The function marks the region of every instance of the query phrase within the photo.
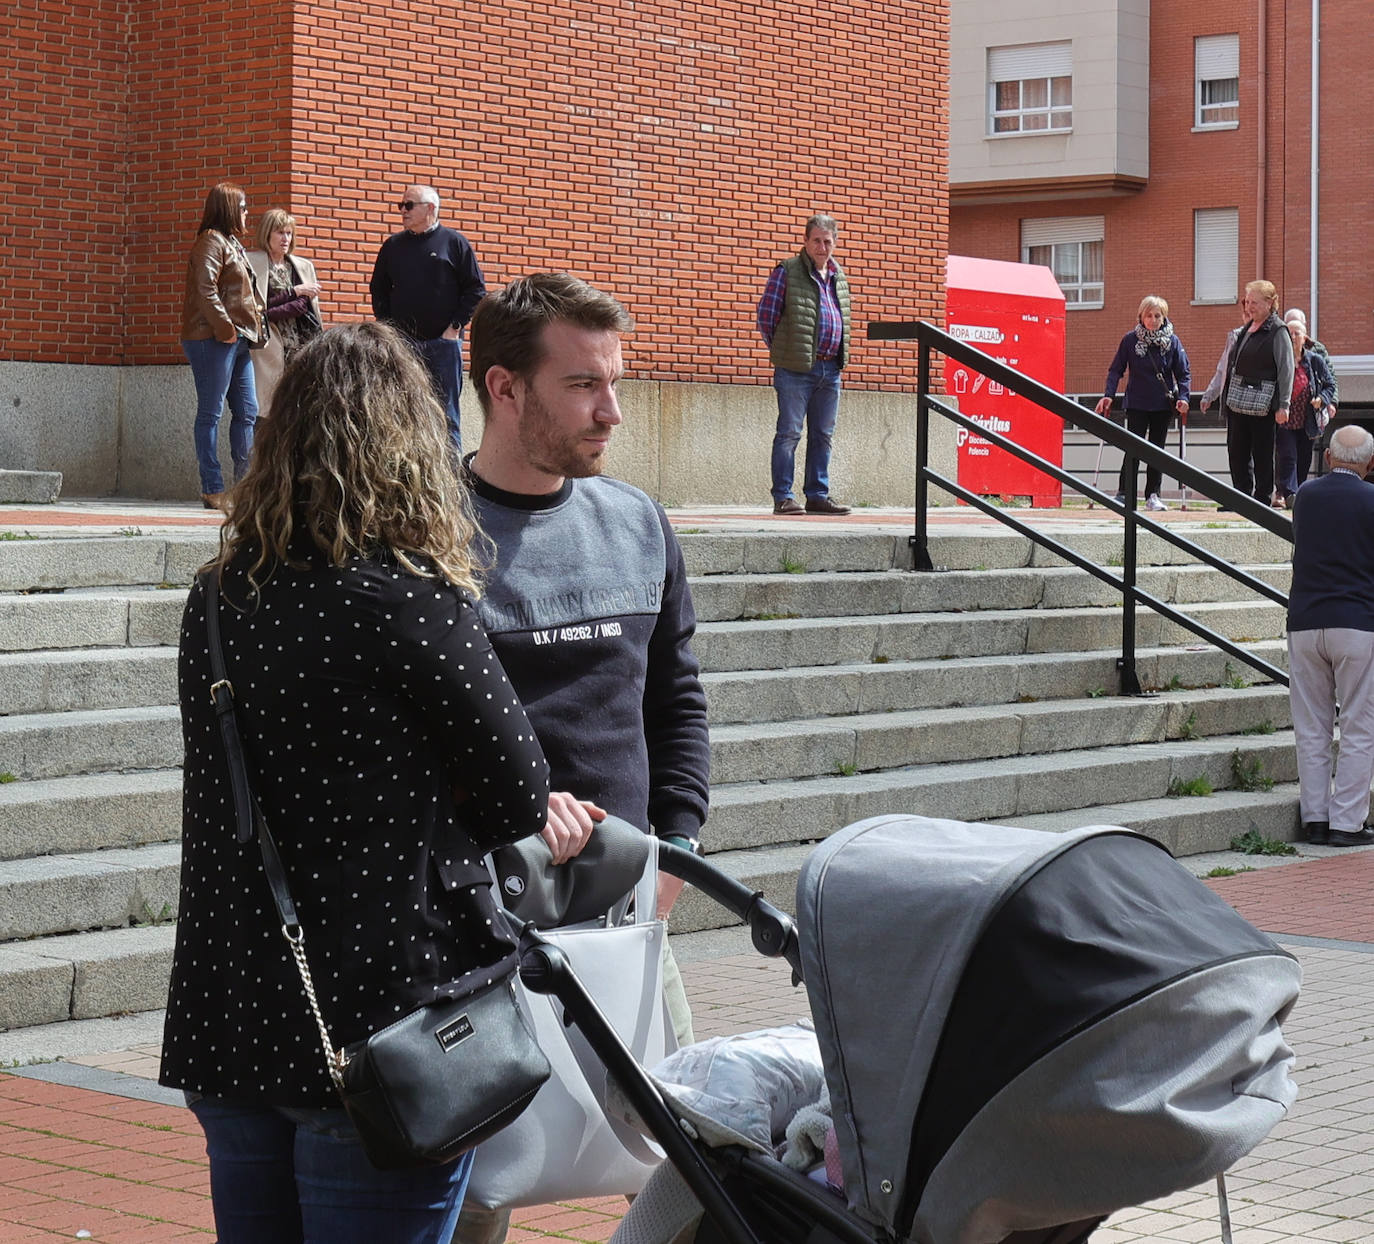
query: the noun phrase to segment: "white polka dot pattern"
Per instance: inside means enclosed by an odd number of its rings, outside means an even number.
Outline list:
[[[253,782],[287,867],[322,1008],[336,1045],[357,1039],[424,1001],[470,988],[511,952],[512,939],[492,900],[483,853],[543,828],[549,780],[542,751],[466,596],[451,586],[412,575],[390,561],[355,559],[340,569],[308,549],[303,570],[280,565],[254,601],[238,561],[223,578],[221,621],[225,656]],[[301,986],[277,925],[256,842],[237,844],[226,765],[208,694],[210,679],[203,593],[193,588],[182,623],[179,676],[185,750],[181,905],[163,1050],[162,1082],[176,1087],[285,1105],[335,1104]]]

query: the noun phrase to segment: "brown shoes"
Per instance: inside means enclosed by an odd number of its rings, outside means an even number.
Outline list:
[[[805,506],[805,513],[810,514],[816,514],[840,516],[851,514],[851,508],[837,503],[828,497],[808,497]]]
[[[793,499],[789,497],[779,501],[774,501],[773,512],[776,515],[801,515],[806,511]]]
[[[202,493],[201,498],[204,509],[217,510],[224,510],[225,492],[221,492],[208,494]]]

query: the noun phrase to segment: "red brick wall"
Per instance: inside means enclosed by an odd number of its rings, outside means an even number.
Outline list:
[[[126,162],[127,194],[114,193],[108,210],[124,212],[109,246],[128,286],[109,300],[124,313],[121,349],[92,357],[90,343],[45,320],[42,346],[4,343],[2,357],[151,363],[176,361],[183,266],[206,190],[221,177],[242,182],[254,210],[287,205],[299,220],[299,245],[320,270],[327,318],[368,315],[366,284],[377,246],[399,223],[393,204],[408,181],[432,182],[444,198],[443,219],[470,237],[492,285],[541,267],[566,267],[621,296],[640,323],[626,356],[633,378],[756,383],[768,379],[767,356],[753,328],[754,305],[772,263],[799,248],[802,221],[814,210],[831,211],[841,222],[839,255],[852,279],[858,335],[849,384],[902,389],[915,382],[911,349],[861,339],[867,320],[940,316],[946,243],[946,0],[911,0],[897,29],[871,0],[835,4],[681,5],[662,0],[552,6],[520,0],[416,9],[361,0],[232,0],[209,8],[179,0],[157,6],[107,0],[103,9],[127,14]],[[67,78],[39,78],[39,97],[71,89]],[[22,244],[13,258],[31,266]]]
[[[127,105],[124,3],[94,4],[71,0],[34,5],[5,4],[3,61],[5,102],[0,117],[0,166],[4,167],[5,202],[0,215],[0,268],[5,286],[0,301],[0,359],[42,359],[55,362],[121,362],[121,299],[126,273],[124,248]]]
[[[1198,392],[1212,375],[1228,329],[1240,321],[1234,306],[1193,306],[1193,211],[1200,208],[1237,206],[1239,222],[1239,285],[1260,276],[1276,283],[1283,308],[1310,302],[1308,137],[1310,124],[1309,7],[1268,0],[1267,56],[1260,77],[1255,6],[1201,8],[1190,0],[1155,0],[1151,7],[1150,173],[1146,190],[1125,198],[1038,202],[956,209],[950,215],[951,252],[1018,260],[1020,218],[1084,214],[1105,216],[1105,307],[1068,313],[1068,390],[1098,391],[1118,341],[1134,324],[1139,301],[1147,293],[1161,294],[1190,357]],[[1319,332],[1333,354],[1374,353],[1374,320],[1368,274],[1374,254],[1374,220],[1366,184],[1374,159],[1374,136],[1357,112],[1369,105],[1353,83],[1374,87],[1374,35],[1368,23],[1367,0],[1323,0],[1323,175]],[[1240,125],[1236,130],[1193,133],[1193,37],[1234,31],[1240,34]],[[1265,244],[1262,265],[1256,247],[1257,188],[1259,175],[1258,114],[1262,81],[1266,121]]]

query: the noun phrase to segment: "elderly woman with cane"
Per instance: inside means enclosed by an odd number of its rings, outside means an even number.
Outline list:
[[[1147,295],[1139,305],[1137,325],[1124,336],[1108,369],[1104,394],[1095,407],[1096,414],[1106,415],[1110,410],[1121,376],[1129,373],[1123,403],[1129,431],[1163,449],[1171,419],[1176,412],[1184,420],[1188,410],[1190,371],[1187,355],[1168,318],[1168,303],[1157,295]],[[1159,495],[1163,473],[1155,466],[1146,466],[1146,508],[1157,512],[1168,508]],[[1134,462],[1129,455],[1123,460],[1116,499],[1123,504],[1131,487]]]

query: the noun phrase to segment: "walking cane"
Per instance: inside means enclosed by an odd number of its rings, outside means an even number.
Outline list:
[[[1186,464],[1186,415],[1181,415],[1179,429],[1179,459]],[[1182,492],[1182,498],[1179,510],[1187,511],[1188,507],[1188,499],[1189,491],[1186,482],[1180,481]]]
[[[1101,463],[1104,445],[1103,441],[1099,439],[1096,465],[1093,484],[1094,490],[1099,487]],[[1088,504],[1088,508],[1094,508],[1096,502],[1090,499]]]

